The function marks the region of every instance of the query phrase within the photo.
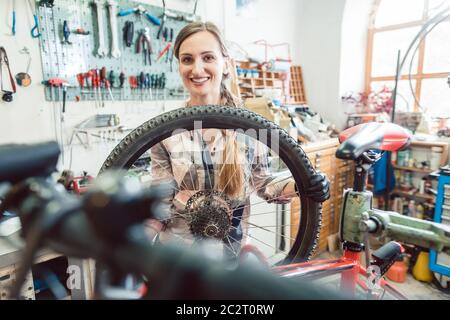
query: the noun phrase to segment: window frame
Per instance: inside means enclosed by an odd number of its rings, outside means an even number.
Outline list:
[[[375,28],[375,23],[379,7],[382,1],[389,1],[387,0],[375,0],[372,6],[372,10],[369,14],[369,24],[367,42],[365,72],[365,81],[364,90],[366,93],[370,92],[371,84],[373,82],[386,81],[395,81],[396,75],[390,75],[372,77],[372,74],[374,35],[380,32],[388,32],[416,26],[422,27],[426,23],[429,18],[428,14],[429,8],[429,0],[424,0],[422,19],[408,22]],[[418,48],[417,57],[418,61],[417,72],[411,74],[411,79],[416,80],[415,87],[415,94],[418,101],[421,101],[421,92],[423,79],[446,78],[450,76],[450,70],[446,71],[431,73],[424,73],[423,69],[424,65],[425,47],[427,42],[425,37]],[[400,75],[398,80],[408,80],[410,75],[406,74],[407,75]],[[416,112],[420,111],[417,101],[416,100],[412,111]],[[402,59],[405,53],[401,53]],[[450,21],[449,17],[445,22]],[[410,53],[409,58],[412,57]]]

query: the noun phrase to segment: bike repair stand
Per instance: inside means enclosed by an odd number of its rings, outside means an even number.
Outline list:
[[[382,292],[382,288],[387,284],[381,277],[389,268],[395,262],[394,258],[401,254],[402,250],[401,246],[394,242],[389,242],[376,251],[371,256],[368,237],[370,232],[377,230],[380,225],[376,220],[370,218],[369,213],[372,209],[372,192],[366,190],[366,183],[369,170],[374,163],[381,158],[382,154],[369,151],[363,153],[360,158],[356,161],[354,185],[352,189],[345,191],[340,224],[340,237],[343,242],[344,259],[353,262],[354,266],[349,270],[343,272],[341,279],[341,287],[345,293],[355,297],[357,284],[367,290],[367,298],[372,299],[377,298]],[[365,267],[360,264],[360,257],[363,250],[365,251]],[[358,277],[361,275],[368,278],[366,284]]]

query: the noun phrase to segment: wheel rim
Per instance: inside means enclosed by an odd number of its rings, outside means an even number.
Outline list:
[[[291,225],[289,215],[285,212],[281,211],[278,218],[283,217],[285,221],[283,225],[270,224],[264,224],[257,219],[258,214],[250,214],[250,218],[256,219],[257,223],[251,220],[248,221],[248,230],[257,228],[260,232],[271,233],[279,238],[279,232],[274,229],[282,230],[285,242],[284,246],[288,248],[284,257],[279,260],[270,261],[281,264],[308,260],[317,242],[317,234],[320,223],[320,205],[306,198],[302,193],[307,184],[307,178],[313,170],[303,151],[297,146],[292,138],[288,137],[287,133],[257,115],[244,109],[240,110],[232,108],[213,106],[205,106],[179,110],[176,114],[170,112],[150,120],[129,134],[112,152],[104,164],[100,172],[114,168],[121,168],[133,171],[136,161],[143,158],[150,148],[163,140],[173,137],[173,128],[183,129],[189,132],[195,128],[196,122],[208,119],[202,123],[202,129],[226,129],[233,130],[247,128],[251,123],[251,128],[256,130],[256,136],[252,131],[252,137],[261,140],[260,130],[266,130],[266,141],[262,141],[269,146],[273,146],[274,137],[279,138],[278,156],[287,168],[297,167],[290,171],[300,190],[301,207],[300,212],[301,219],[298,227]],[[214,221],[203,221],[204,227],[203,231],[213,237],[222,233],[227,223],[217,223],[220,219],[218,218]],[[251,209],[266,202],[262,200],[256,202],[252,200]],[[252,241],[260,247],[267,246],[267,244],[256,239]],[[232,217],[230,221],[231,226],[229,230],[235,228],[236,218]],[[296,236],[291,237],[291,228],[298,228]],[[311,211],[316,211],[319,216],[312,216]],[[194,230],[194,234],[198,235],[202,231]],[[195,228],[189,226],[191,233]],[[188,220],[192,222],[192,213]],[[233,249],[232,242],[228,246]],[[299,160],[304,161],[299,166]],[[259,212],[261,218],[264,212]],[[274,212],[267,211],[267,215]]]

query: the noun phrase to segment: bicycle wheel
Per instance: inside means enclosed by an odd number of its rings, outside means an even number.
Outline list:
[[[310,178],[315,172],[304,151],[288,133],[262,116],[245,109],[220,106],[209,105],[205,106],[176,109],[151,119],[135,129],[116,146],[104,162],[99,173],[112,169],[127,169],[130,176],[138,177],[142,183],[161,183],[160,171],[169,172],[167,180],[173,180],[175,197],[171,200],[172,209],[184,201],[185,209],[182,213],[174,213],[173,220],[185,225],[184,233],[174,231],[178,225],[171,220],[174,225],[170,230],[179,238],[198,239],[199,235],[208,238],[221,239],[230,252],[238,256],[241,248],[249,244],[254,246],[264,253],[270,264],[281,264],[308,261],[317,245],[321,223],[321,205],[306,196],[303,190],[309,186]],[[204,150],[208,149],[208,154],[214,153],[202,140],[204,149],[186,152],[186,150],[167,150],[169,145],[171,149],[185,147],[190,143],[188,137],[194,142],[198,132],[205,133],[212,132],[209,143],[216,138],[214,134],[218,132],[224,137],[231,137],[231,141],[241,141],[245,148],[241,150],[239,145],[237,153],[245,149],[242,163],[246,163],[250,169],[250,176],[243,173],[245,185],[253,186],[244,190],[246,202],[238,206],[239,201],[235,201],[226,195],[224,191],[226,187],[217,188],[217,181],[204,187],[218,169],[213,167],[212,174],[197,172],[196,165],[205,168]],[[290,210],[285,195],[269,198],[262,194],[261,187],[267,192],[268,188],[280,184],[287,179],[293,179],[296,185],[296,194],[301,202],[298,210]],[[272,178],[258,184],[251,180],[262,171],[257,166],[264,162],[269,167]],[[153,152],[162,146],[163,153],[170,159],[170,166],[160,161]],[[181,194],[185,195],[183,201],[176,198]],[[241,215],[236,216],[237,209],[241,209]],[[280,197],[284,198],[284,204],[280,204]],[[176,170],[183,171],[177,177]],[[249,156],[249,150],[253,150],[253,155]],[[267,161],[260,160],[265,155]],[[256,200],[256,195],[264,198]],[[190,156],[192,161],[186,164]],[[178,141],[175,146],[171,143]]]

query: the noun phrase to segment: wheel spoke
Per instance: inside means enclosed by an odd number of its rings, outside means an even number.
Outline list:
[[[226,239],[227,239],[229,246],[229,247],[237,257],[238,255],[238,253],[234,250],[233,245],[230,240],[230,238],[231,238],[236,241],[237,240],[233,238],[229,235],[227,235]]]
[[[284,238],[288,239],[292,241],[294,241],[296,240],[285,235],[281,234],[278,232],[266,229],[265,228],[264,226],[259,226],[253,223],[246,221],[244,222],[252,226],[251,228],[254,228],[261,229],[267,232],[273,233]],[[231,226],[232,228],[237,230],[239,228],[232,226]],[[289,225],[280,225],[280,227],[284,227]],[[248,228],[250,228],[249,226]]]
[[[158,160],[152,159],[151,161],[155,163],[157,165],[164,170],[168,170],[162,166],[159,162]],[[178,192],[182,191],[175,186],[170,187],[174,190],[176,190]],[[176,186],[176,181],[175,184]]]
[[[205,175],[207,174],[209,182],[209,185],[212,186],[213,189],[214,187],[212,184],[212,182],[209,169],[204,170],[206,171]],[[207,150],[208,148],[203,138],[203,135],[201,135],[202,142],[204,147],[203,152],[209,152],[211,151]],[[208,165],[212,165],[213,167],[213,163],[207,164]],[[214,172],[214,167],[213,169],[213,174]]]
[[[269,199],[260,201],[255,203],[251,203],[242,207],[243,208],[245,208],[258,205],[263,203],[267,203],[269,201],[273,201],[280,198],[284,197],[289,196],[299,195],[299,192],[294,192],[286,195],[280,195],[276,197],[270,198]]]

